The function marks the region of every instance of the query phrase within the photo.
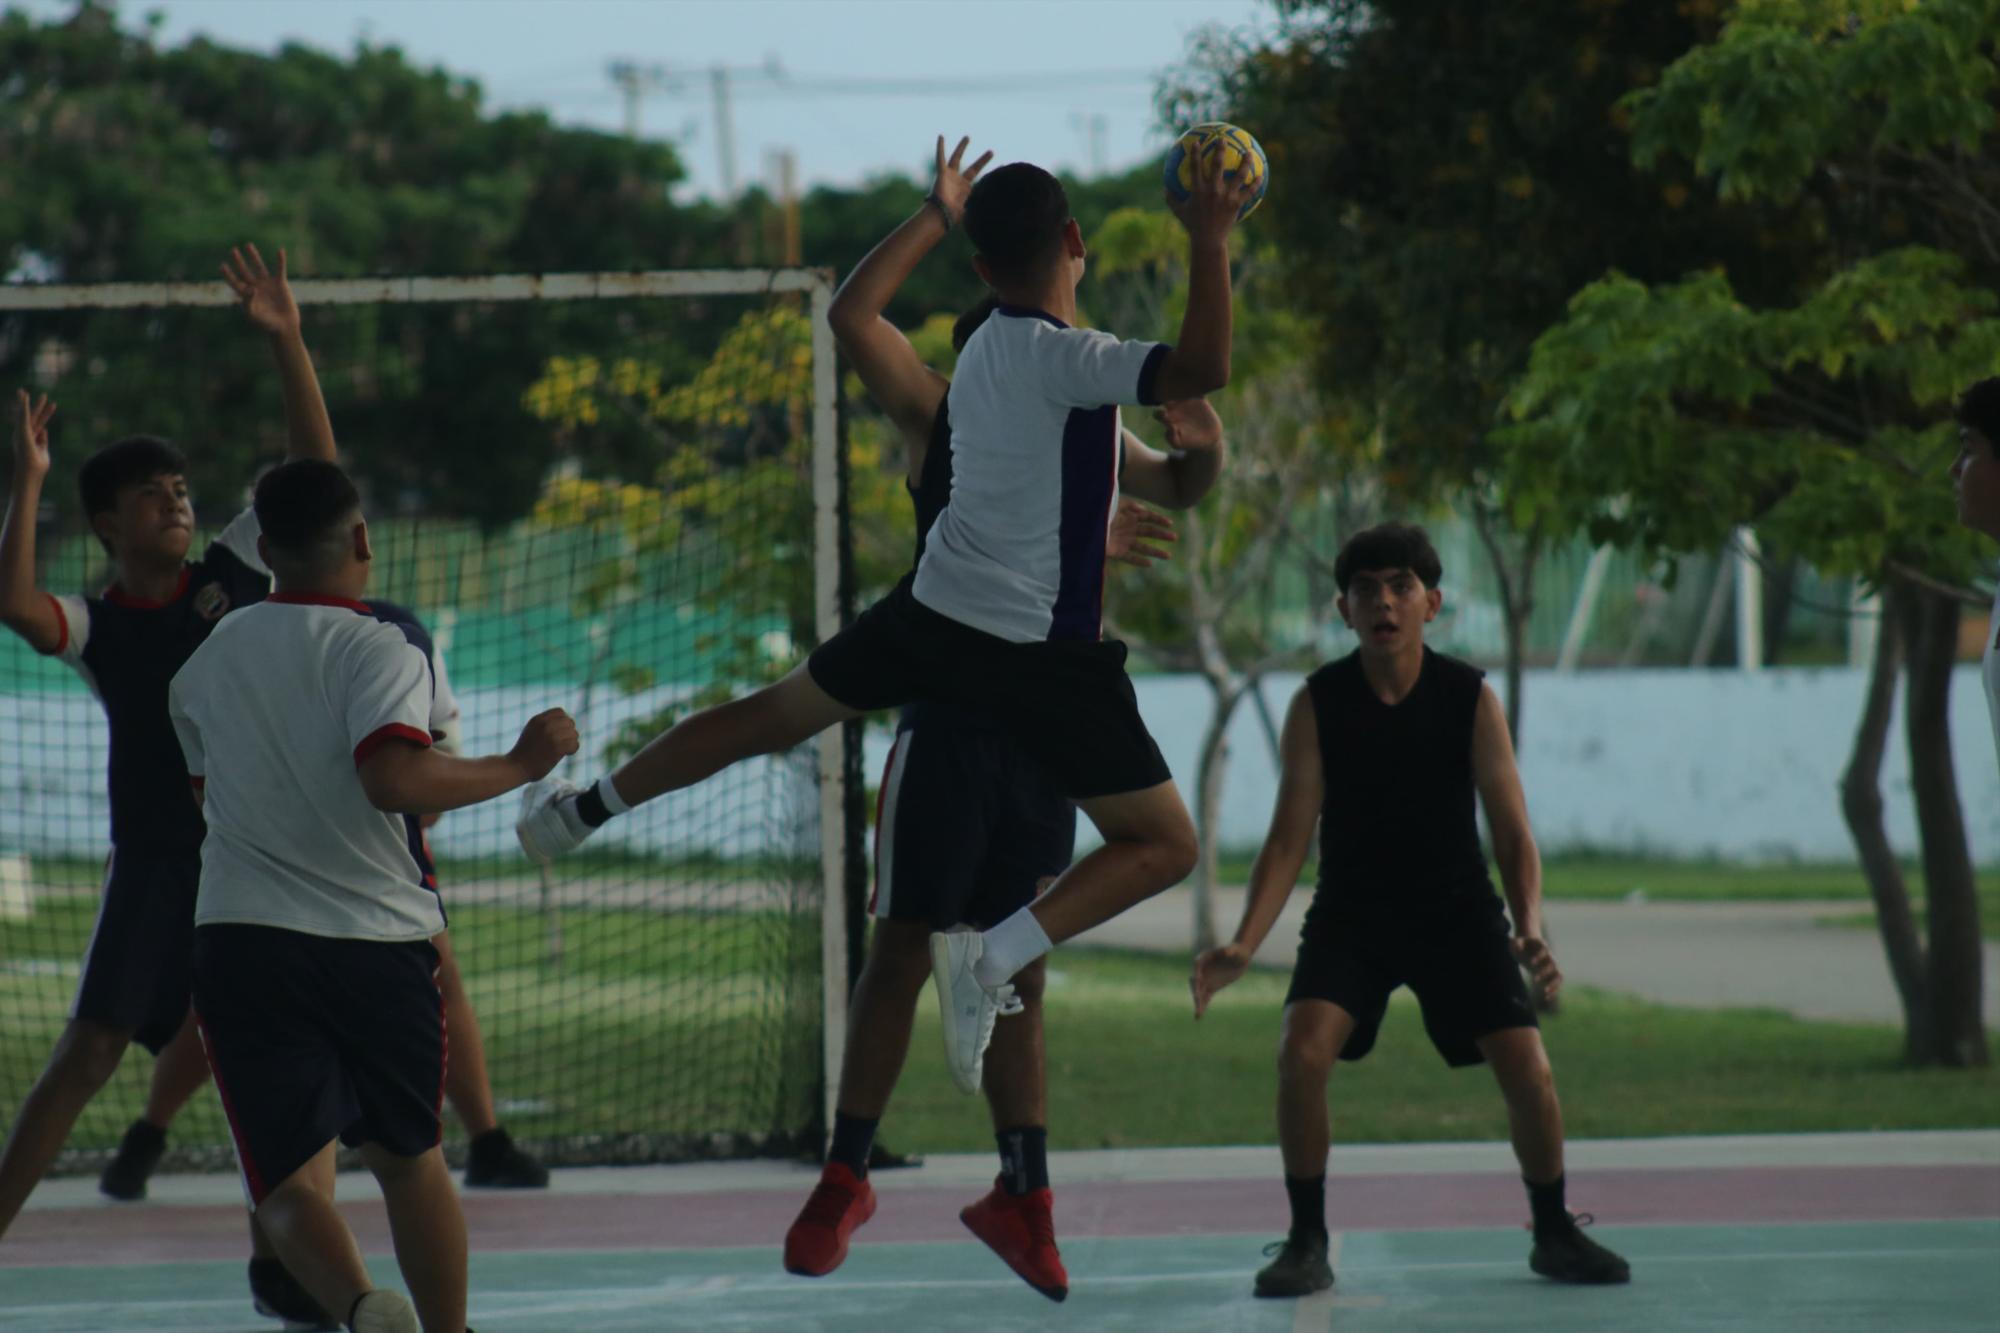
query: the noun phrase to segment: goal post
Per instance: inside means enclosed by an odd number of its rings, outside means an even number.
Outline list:
[[[647,726],[775,677],[840,628],[854,560],[842,506],[845,473],[828,270],[779,268],[293,280],[344,455],[398,448],[419,478],[423,440],[349,437],[343,419],[441,421],[455,394],[484,394],[471,413],[561,444],[526,514],[465,520],[431,490],[371,494],[377,556],[372,592],[438,622],[476,751],[537,703],[589,713],[577,774],[598,773]],[[560,1163],[820,1150],[830,1129],[846,1030],[850,906],[865,816],[849,791],[852,729],[834,727],[799,752],[749,764],[638,811],[619,841],[596,839],[540,883],[508,858],[512,803],[446,818],[438,831],[443,899],[487,1044],[495,1098],[515,1135]],[[107,568],[70,498],[69,474],[87,453],[124,433],[180,434],[189,454],[240,429],[232,386],[265,351],[223,283],[0,285],[0,387],[47,392],[62,406],[40,544],[42,586],[55,593],[96,593]],[[68,1011],[108,842],[102,715],[69,672],[0,639],[0,790],[25,794],[0,813],[0,848],[26,916],[0,914],[0,997],[26,1018],[0,1033],[0,1105],[19,1104]],[[451,338],[507,350],[509,366],[544,366],[532,385],[440,378],[438,350],[393,313],[421,307],[444,312]],[[140,1109],[149,1061],[132,1060],[85,1115],[63,1166],[91,1169]],[[221,1167],[228,1159],[220,1118],[192,1105],[171,1138],[177,1165]],[[195,556],[234,506],[203,505]],[[474,465],[449,483],[473,494],[489,479]],[[149,394],[118,386],[143,370]],[[265,419],[259,456],[276,458]]]

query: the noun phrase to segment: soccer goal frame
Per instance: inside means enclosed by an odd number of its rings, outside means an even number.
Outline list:
[[[843,625],[843,575],[851,561],[843,501],[845,460],[839,423],[837,353],[827,316],[834,290],[832,270],[803,267],[292,280],[290,287],[299,306],[646,299],[794,294],[806,297],[811,335],[811,434],[815,565],[814,630],[822,643]],[[822,1135],[830,1134],[846,1037],[849,970],[849,875],[864,832],[852,817],[860,803],[849,801],[850,741],[857,730],[836,725],[816,740],[820,826],[822,1011]],[[0,312],[231,306],[238,300],[225,283],[202,282],[0,285]]]

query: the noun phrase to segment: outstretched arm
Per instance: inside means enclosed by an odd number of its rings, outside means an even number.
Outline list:
[[[1166,403],[1154,416],[1165,426],[1171,453],[1156,451],[1128,431],[1124,437],[1124,459],[1120,482],[1121,490],[1140,499],[1172,509],[1191,509],[1211,490],[1220,475],[1224,460],[1224,435],[1222,421],[1204,398]]]
[[[1542,934],[1541,905],[1541,863],[1528,818],[1524,794],[1502,706],[1491,687],[1483,685],[1475,716],[1473,735],[1473,765],[1475,782],[1487,820],[1494,852],[1514,928],[1514,951],[1530,972],[1543,999],[1553,999],[1563,980]]]
[[[50,654],[59,650],[64,634],[63,620],[52,600],[34,585],[35,525],[44,482],[50,466],[48,424],[57,407],[45,395],[33,400],[25,390],[18,390],[12,412],[14,443],[13,479],[4,525],[0,530],[0,621],[22,637],[37,653]]]
[[[1201,1017],[1215,993],[1244,975],[1255,952],[1278,919],[1309,855],[1323,800],[1324,782],[1316,716],[1308,689],[1301,687],[1289,706],[1281,736],[1279,788],[1268,835],[1253,864],[1244,914],[1231,943],[1204,952],[1196,958],[1190,983],[1197,1018]]]
[[[1228,236],[1253,188],[1248,179],[1232,183],[1225,178],[1219,155],[1197,155],[1194,187],[1187,199],[1169,203],[1189,234],[1189,292],[1178,339],[1160,366],[1153,386],[1160,402],[1197,398],[1225,387],[1230,377],[1233,314]]]
[[[336,457],[335,439],[314,366],[303,339],[301,316],[288,283],[286,250],[280,249],[276,273],[267,268],[254,243],[233,249],[230,260],[221,265],[224,279],[242,303],[248,321],[269,337],[280,376],[286,409],[289,440],[288,457],[292,459],[314,458],[331,461]]]
[[[389,740],[373,750],[359,765],[360,782],[372,806],[389,813],[424,815],[456,809],[486,801],[547,775],[563,757],[576,753],[580,740],[573,720],[562,709],[552,709],[531,718],[513,749],[505,755],[466,758],[399,739]]]
[[[920,262],[959,221],[973,182],[993,154],[983,154],[970,167],[960,168],[970,139],[962,139],[947,160],[942,135],[936,143],[937,170],[935,182],[923,205],[865,257],[842,283],[830,306],[828,319],[837,339],[871,396],[912,444],[921,448],[948,385],[942,376],[925,366],[904,334],[882,315],[887,305]]]

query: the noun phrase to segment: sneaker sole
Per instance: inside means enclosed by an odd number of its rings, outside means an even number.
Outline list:
[[[946,1053],[948,1070],[956,1087],[965,1095],[977,1095],[981,1090],[983,1060],[973,1062],[970,1082],[961,1074],[959,1045],[954,1036],[957,1026],[952,984],[953,972],[949,940],[938,934],[929,941],[932,973],[939,1004],[942,1035]]]
[[[869,1221],[876,1212],[877,1200],[871,1191],[865,1208],[849,1230],[848,1236],[832,1261],[826,1268],[817,1271],[796,1265],[788,1258],[783,1263],[785,1271],[794,1275],[809,1278],[828,1276],[840,1267],[847,1257],[853,1234]]]

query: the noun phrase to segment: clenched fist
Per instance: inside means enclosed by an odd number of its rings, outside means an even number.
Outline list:
[[[509,753],[509,758],[521,768],[530,782],[546,776],[564,758],[577,752],[581,743],[575,721],[560,707],[537,714],[527,723],[515,745]]]

